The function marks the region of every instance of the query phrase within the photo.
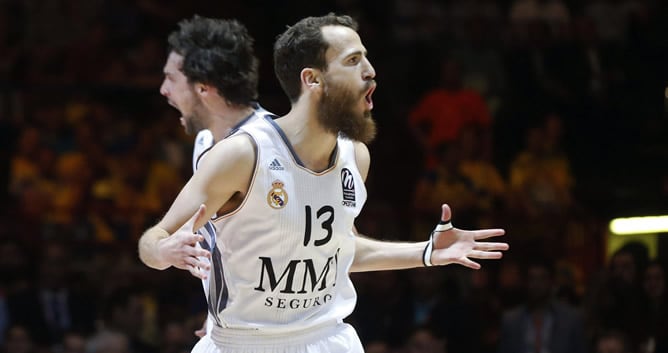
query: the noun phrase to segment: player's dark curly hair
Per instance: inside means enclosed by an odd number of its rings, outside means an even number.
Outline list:
[[[216,87],[221,95],[231,104],[246,106],[257,99],[258,75],[258,60],[254,54],[253,46],[254,40],[249,34],[245,26],[235,20],[213,19],[195,15],[194,17],[178,22],[179,29],[171,33],[168,38],[168,50],[183,56],[183,64],[181,70],[191,83],[203,83]]]
[[[274,46],[274,67],[275,73],[283,89],[292,103],[296,102],[301,92],[300,74],[302,69],[309,67],[324,70],[328,69],[325,55],[328,45],[323,37],[321,27],[332,25],[345,26],[357,31],[358,27],[357,23],[350,16],[340,16],[330,13],[324,16],[304,18],[292,26],[288,27],[286,31],[279,35]]]

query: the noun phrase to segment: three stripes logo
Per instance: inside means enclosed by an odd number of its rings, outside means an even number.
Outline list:
[[[270,162],[269,169],[272,170],[284,170],[284,168],[276,158],[275,157],[271,163]]]

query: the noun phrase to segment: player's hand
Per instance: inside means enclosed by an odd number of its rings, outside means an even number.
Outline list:
[[[499,242],[484,242],[480,240],[496,237],[505,234],[505,230],[501,229],[488,229],[468,231],[456,228],[452,228],[444,231],[435,231],[433,242],[433,249],[431,257],[431,264],[436,265],[459,264],[474,269],[480,269],[480,264],[470,259],[500,259],[503,255],[502,251],[508,250],[509,246],[507,243]],[[441,223],[450,222],[452,214],[448,205],[444,204],[442,206]]]
[[[161,260],[179,269],[187,270],[194,276],[201,279],[207,279],[210,268],[209,260],[211,255],[210,252],[197,246],[197,243],[204,240],[202,236],[194,232],[193,226],[204,214],[206,209],[205,205],[201,205],[194,215],[178,230],[170,236],[160,240],[158,243],[158,252]]]
[[[194,331],[194,335],[200,338],[201,338],[206,335],[207,327],[207,323],[208,319],[205,319],[203,324],[202,327]]]

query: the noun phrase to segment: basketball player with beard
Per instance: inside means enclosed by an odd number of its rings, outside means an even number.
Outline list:
[[[274,67],[277,76],[292,105],[288,114],[275,120],[259,119],[244,125],[232,136],[214,145],[161,221],[144,234],[164,239],[171,234],[191,234],[217,212],[215,241],[212,247],[209,306],[213,308],[214,325],[211,334],[202,338],[192,351],[198,353],[245,352],[363,352],[363,347],[354,329],[342,320],[352,312],[356,302],[356,294],[349,276],[350,271],[390,270],[439,265],[458,264],[476,269],[481,266],[474,259],[499,259],[508,244],[483,240],[504,234],[502,229],[467,231],[451,227],[449,207],[443,204],[441,220],[426,242],[400,243],[374,240],[357,233],[353,223],[366,199],[365,179],[371,159],[366,144],[375,136],[375,126],[371,116],[375,72],[358,35],[356,23],[349,17],[330,15],[302,19],[279,36],[274,48]],[[160,269],[165,263],[155,246],[140,242],[140,256],[147,265]],[[198,259],[194,256],[189,263],[199,267]]]
[[[196,16],[179,22],[178,29],[169,34],[168,40],[169,54],[163,70],[164,79],[159,91],[172,106],[179,110],[182,115],[180,121],[188,135],[197,134],[193,150],[193,172],[197,169],[198,162],[214,143],[223,139],[243,124],[256,118],[272,115],[256,103],[258,80],[258,61],[254,54],[253,41],[245,27],[237,21]],[[196,267],[186,262],[193,256],[202,256],[201,261],[207,262],[211,243],[210,224],[206,224],[197,234],[182,234],[176,235],[156,244],[166,264],[188,270],[195,276],[202,279],[205,292],[208,296],[208,271],[210,263]],[[204,328],[195,332],[200,337],[206,332]]]

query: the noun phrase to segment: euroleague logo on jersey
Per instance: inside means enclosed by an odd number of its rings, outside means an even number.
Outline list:
[[[267,196],[267,201],[270,207],[275,209],[279,209],[284,208],[288,201],[288,196],[286,192],[283,188],[284,184],[281,180],[276,180],[272,182],[272,187],[269,192]]]
[[[341,172],[341,179],[343,199],[342,204],[343,206],[354,207],[356,206],[355,192],[354,177],[352,172],[348,168],[343,168]]]

